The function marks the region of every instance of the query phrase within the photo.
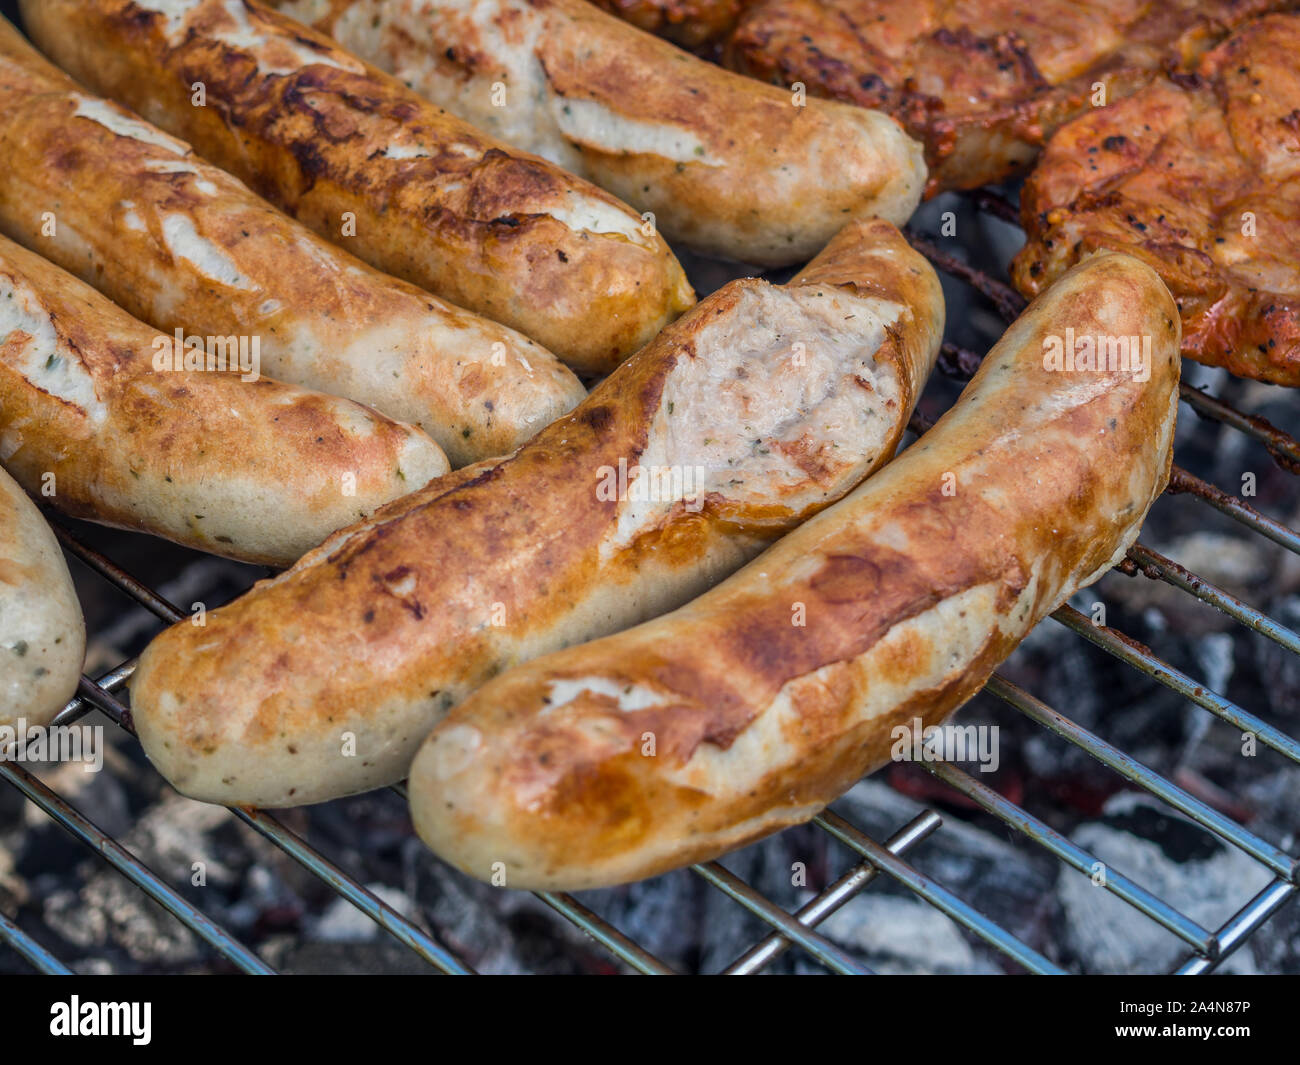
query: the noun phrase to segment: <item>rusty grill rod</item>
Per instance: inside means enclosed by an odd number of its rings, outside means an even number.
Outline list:
[[[1277,521],[1263,515],[1240,499],[1225,492],[1195,476],[1178,466],[1172,468],[1167,494],[1188,493],[1292,552],[1300,555],[1300,534]]]
[[[952,276],[969,284],[994,305],[1005,321],[1009,322],[1017,318],[1028,302],[1010,286],[991,277],[986,273],[962,261],[954,255],[944,251],[929,238],[906,226],[902,231],[910,244],[937,267]]]
[[[59,540],[67,550],[106,580],[120,589],[141,605],[169,624],[175,623],[185,617],[180,610],[153,591],[150,587],[127,572],[99,552],[81,543],[57,516],[45,508],[43,515]]]
[[[1018,206],[986,187],[962,192],[962,196],[972,202],[977,209],[1017,228],[1021,226],[1020,212]]]
[[[1300,473],[1300,442],[1262,417],[1242,413],[1221,400],[1200,389],[1182,382],[1180,386],[1180,398],[1190,406],[1200,417],[1219,422],[1234,428],[1263,445],[1277,464],[1287,472]]]
[[[1129,549],[1128,559],[1116,568],[1132,575],[1140,572],[1149,579],[1158,579],[1189,593],[1293,653],[1300,655],[1300,635],[1208,581],[1139,542]]]

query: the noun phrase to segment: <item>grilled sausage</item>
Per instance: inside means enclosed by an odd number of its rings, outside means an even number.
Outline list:
[[[381,274],[270,207],[236,179],[194,155],[190,148],[113,104],[87,95],[34,51],[7,22],[0,18],[0,157],[0,231],[90,283],[133,315],[169,333],[178,327],[199,335],[259,335],[263,369],[273,378],[361,401],[427,431],[457,465],[508,452],[578,402],[585,393],[577,379],[547,351],[509,328],[461,310],[409,284]]]
[[[35,506],[13,479],[0,470],[0,727],[14,728],[21,718],[28,726],[45,726],[75,693],[84,657],[85,627],[71,578],[56,539]]]
[[[918,718],[931,727],[971,696],[1037,621],[1120,559],[1167,480],[1177,400],[1179,321],[1172,299],[1154,272],[1132,258],[1111,254],[1089,259],[1034,303],[995,346],[960,400],[931,431],[869,483],[785,538],[739,573],[684,608],[629,631],[523,664],[482,688],[433,731],[412,765],[408,790],[416,829],[437,854],[469,874],[517,888],[578,889],[632,880],[717,855],[811,816],[888,758],[897,731]],[[1135,336],[1150,340],[1150,372],[1048,371],[1051,338]]]
[[[251,342],[240,352],[235,336],[186,347],[137,321],[82,282],[0,236],[0,462],[24,488],[74,516],[159,535],[188,546],[242,560],[283,566],[290,564],[333,532],[449,469],[438,446],[413,427],[390,420],[357,403],[257,377]],[[216,372],[223,362],[252,370]]]
[[[327,238],[342,243],[372,265],[524,333],[582,371],[607,372],[693,302],[691,288],[667,245],[636,213],[609,194],[535,157],[515,152],[343,51],[324,37],[252,0],[28,0],[21,5],[27,29],[42,50],[76,78],[192,144],[201,155],[246,181],[254,190]]]
[[[665,236],[699,252],[771,267],[807,261],[851,218],[877,216],[902,225],[917,206],[926,178],[921,148],[891,116],[875,111],[814,98],[799,106],[789,91],[739,76],[690,55],[578,0],[273,0],[280,9],[315,26],[442,106],[514,146],[541,155],[652,214]]]
[[[159,636],[143,655],[132,683],[132,708],[142,744],[156,767],[182,792],[202,800],[279,806],[319,801],[400,780],[429,727],[477,686],[512,663],[625,626],[677,606],[753,556],[767,543],[838,497],[891,456],[940,342],[943,319],[941,292],[933,271],[887,222],[854,223],[786,287],[741,279],[714,293],[606,379],[573,413],[552,424],[510,458],[467,468],[388,508],[377,520],[340,533],[288,573],[208,616],[203,629],[182,623]]]

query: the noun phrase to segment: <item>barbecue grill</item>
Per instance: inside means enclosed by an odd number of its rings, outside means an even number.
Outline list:
[[[896,826],[895,832],[879,839],[830,809],[813,823],[850,855],[820,890],[792,913],[719,862],[695,865],[693,873],[761,922],[766,932],[755,942],[736,942],[728,973],[759,973],[788,951],[799,951],[832,973],[869,973],[861,958],[819,931],[821,924],[882,877],[939,911],[1004,957],[1008,971],[1063,972],[1062,967],[909,862],[909,850],[945,829],[943,813],[931,808]],[[1247,828],[1225,812],[1068,717],[1069,707],[1055,708],[998,673],[986,689],[1033,723],[1093,756],[1096,775],[1114,774],[1250,858],[1271,877],[1264,889],[1242,895],[1235,913],[1218,927],[1208,927],[1120,870],[1108,869],[1101,887],[1180,940],[1185,951],[1173,971],[1184,974],[1210,973],[1271,919],[1300,886],[1300,859]],[[266,961],[21,763],[2,762],[0,778],[206,943],[215,961],[246,973],[273,973]],[[470,964],[439,939],[438,931],[404,915],[270,812],[234,808],[229,814],[271,843],[433,969],[450,974],[472,973]],[[1233,728],[1256,737],[1260,746],[1300,765],[1300,741],[1172,665],[1138,642],[1066,604],[1043,625],[1059,625]],[[954,762],[926,761],[923,768],[963,803],[997,819],[1026,847],[1039,847],[1082,877],[1096,877],[1098,857]],[[1120,568],[1136,579],[1159,580],[1213,607],[1292,654],[1300,655],[1300,634],[1138,541]],[[585,933],[621,968],[656,975],[675,970],[572,894],[539,894],[553,913],[557,940],[567,921]],[[1182,414],[1215,420],[1262,446],[1300,490],[1300,440],[1184,382]],[[1167,493],[1185,496],[1300,556],[1300,533],[1177,465]],[[148,576],[131,574],[53,515],[50,520],[65,549],[119,591],[169,625],[188,616],[151,587]],[[958,243],[912,231],[908,237],[940,270],[989,302],[1003,320],[1012,320],[1024,303],[1015,291],[957,254]],[[66,726],[96,710],[130,733],[133,719],[122,696],[135,664],[131,659],[97,676],[82,676],[78,693],[54,722]],[[68,973],[68,965],[45,945],[40,925],[0,914],[0,951],[14,951],[40,973]],[[1015,205],[994,190],[969,195],[965,208],[1015,225]],[[978,365],[979,356],[968,348],[945,342],[939,368],[949,379],[962,380]],[[910,430],[923,434],[931,420],[918,412]]]

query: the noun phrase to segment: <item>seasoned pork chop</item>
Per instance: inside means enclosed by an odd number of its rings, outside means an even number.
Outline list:
[[[743,73],[789,85],[802,82],[810,92],[892,112],[926,145],[931,174],[929,195],[944,189],[978,187],[1027,167],[1055,128],[1091,107],[1133,94],[1164,68],[1185,70],[1243,20],[1254,15],[1300,5],[1294,0],[889,0],[761,0],[746,11],[727,48],[726,63]]]
[[[686,48],[697,49],[722,39],[733,29],[742,11],[753,4],[754,0],[591,0],[595,5],[645,30],[664,37]]]
[[[1023,294],[1036,295],[1092,250],[1107,247],[1137,256],[1157,270],[1176,298],[1183,320],[1183,354],[1264,381],[1300,387],[1300,68],[1300,16],[1276,15],[1249,23],[1202,59],[1195,74],[1161,77],[1135,96],[1077,119],[1057,132],[1022,193],[1022,219],[1030,239],[1013,264],[1013,280]]]

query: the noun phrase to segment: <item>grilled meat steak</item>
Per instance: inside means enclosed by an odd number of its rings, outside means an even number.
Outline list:
[[[1089,252],[1102,248],[1123,250],[1154,267],[1174,294],[1183,319],[1183,355],[1248,377],[1300,387],[1300,88],[1300,16],[1275,15],[1249,23],[1202,59],[1193,75],[1161,77],[1137,95],[1077,119],[1056,133],[1022,195],[1022,219],[1030,239],[1013,264],[1013,280],[1022,293],[1035,296]]]
[[[741,14],[755,0],[591,0],[595,5],[640,28],[671,40],[685,48],[699,49],[723,39],[734,27]]]
[[[762,0],[746,11],[727,47],[726,63],[743,73],[789,85],[802,82],[810,92],[892,112],[926,145],[931,174],[928,195],[947,189],[978,187],[1028,167],[1054,129],[1093,106],[1120,99],[1141,89],[1164,68],[1186,70],[1236,26],[1252,16],[1299,5],[1295,0],[938,0]]]

